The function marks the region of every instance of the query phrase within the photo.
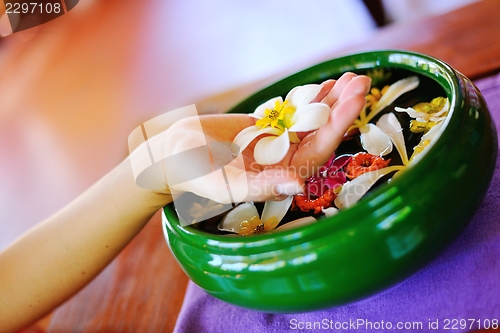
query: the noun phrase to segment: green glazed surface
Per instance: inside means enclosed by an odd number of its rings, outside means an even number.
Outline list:
[[[233,108],[230,112],[252,112],[258,105],[272,97],[283,95],[295,86],[340,76],[343,72],[382,67],[409,70],[435,80],[445,91],[453,109],[446,128],[439,139],[430,147],[421,160],[392,181],[377,188],[354,206],[335,216],[305,227],[278,233],[239,238],[219,236],[200,231],[192,227],[181,227],[172,204],[165,208],[165,234],[171,250],[190,279],[213,296],[236,305],[268,312],[299,312],[339,305],[371,295],[399,282],[415,272],[441,252],[465,227],[482,201],[492,177],[497,153],[496,134],[488,111],[481,95],[469,80],[446,64],[429,56],[400,51],[378,51],[339,58],[317,65],[286,78],[258,92]]]

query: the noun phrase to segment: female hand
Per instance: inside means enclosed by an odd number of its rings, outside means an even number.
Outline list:
[[[365,97],[370,87],[370,78],[346,72],[338,81],[330,80],[323,83],[321,90],[313,101],[326,103],[331,110],[328,122],[315,131],[298,134],[302,139],[300,143],[292,143],[284,159],[273,165],[263,166],[256,163],[254,156],[255,141],[236,156],[231,154],[231,143],[240,131],[255,124],[255,118],[242,114],[209,115],[186,118],[176,122],[161,135],[148,140],[153,153],[160,150],[165,158],[155,168],[155,172],[150,173],[147,182],[157,189],[174,195],[186,192],[191,192],[220,203],[232,203],[246,201],[265,201],[278,196],[294,194],[300,192],[305,180],[313,174],[317,168],[326,162],[341,142],[346,131],[360,113],[365,103]]]

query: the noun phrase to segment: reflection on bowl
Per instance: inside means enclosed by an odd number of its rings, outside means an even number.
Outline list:
[[[402,51],[378,51],[342,57],[317,65],[286,78],[260,91],[233,108],[230,112],[247,112],[272,97],[285,94],[295,86],[335,78],[348,71],[362,73],[375,68],[408,71],[426,78],[432,83],[425,89],[442,89],[450,102],[451,111],[440,137],[425,153],[418,162],[399,176],[373,190],[355,205],[315,224],[277,233],[246,237],[226,237],[201,231],[192,226],[181,227],[173,205],[165,207],[164,231],[171,250],[191,280],[215,297],[236,305],[268,312],[292,312],[312,310],[342,304],[368,296],[394,284],[414,273],[438,254],[463,230],[482,201],[492,177],[497,153],[496,133],[484,101],[478,90],[468,79],[445,63],[428,56]]]

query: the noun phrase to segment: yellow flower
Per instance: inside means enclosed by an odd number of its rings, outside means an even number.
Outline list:
[[[239,235],[244,236],[263,233],[274,230],[280,221],[274,216],[268,219],[264,222],[257,216],[253,216],[250,220],[246,220],[241,222],[241,228],[239,231]]]
[[[347,132],[352,130],[358,128],[360,132],[360,137],[363,148],[370,154],[380,156],[384,156],[388,154],[392,151],[393,145],[389,137],[379,128],[374,124],[369,122],[389,105],[402,95],[416,88],[419,84],[419,80],[417,76],[412,76],[398,81],[389,86],[384,87],[381,91],[377,88],[372,88],[366,98],[366,106],[362,110],[358,119],[355,120],[353,125],[349,128]],[[367,115],[367,109],[371,110]]]
[[[371,88],[370,93],[365,97],[366,99],[366,108],[368,108],[371,110],[375,108],[377,106],[378,102],[381,98],[388,90],[390,86],[388,85],[387,85],[381,90],[375,87]]]
[[[279,224],[288,211],[293,200],[293,196],[290,196],[281,201],[267,201],[264,206],[261,217],[259,219],[259,213],[252,202],[246,202],[239,205],[226,214],[217,228],[222,231],[234,233],[243,236],[254,235],[272,231],[282,231],[316,222],[316,219],[312,217],[307,217],[289,222],[277,228]]]
[[[438,123],[436,122],[431,122],[433,121],[425,122],[415,120],[411,120],[410,123],[410,131],[414,133],[424,133],[428,131],[434,126]]]
[[[264,128],[269,126],[284,131],[285,128],[290,127],[291,118],[295,112],[296,108],[288,103],[288,99],[282,102],[280,100],[276,100],[273,109],[266,108],[264,112],[265,117],[258,120],[255,125]]]
[[[259,137],[258,141],[254,147],[254,156],[256,163],[263,165],[271,165],[280,162],[286,155],[290,147],[290,143],[297,143],[301,142],[296,132],[308,132],[319,128],[328,122],[331,110],[327,104],[318,102],[313,102],[322,89],[322,85],[308,84],[309,85],[300,86],[293,88],[287,95],[284,100],[281,96],[273,98],[258,106],[250,116],[257,119],[255,125],[246,128],[239,132],[233,141],[232,150],[235,155],[242,151],[255,139]]]
[[[415,133],[426,133],[437,124],[445,119],[449,110],[449,103],[447,98],[442,97],[438,97],[428,102],[421,102],[410,108],[402,108],[396,107],[394,111],[405,112],[412,118],[414,118],[410,123],[410,130]]]

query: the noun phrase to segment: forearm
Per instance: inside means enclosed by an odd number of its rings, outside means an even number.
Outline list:
[[[126,160],[64,209],[29,231],[0,255],[0,332],[14,330],[27,324],[48,312],[75,293],[99,273],[142,228],[156,211],[172,200],[169,195],[143,189],[136,185],[131,170],[129,161]]]

